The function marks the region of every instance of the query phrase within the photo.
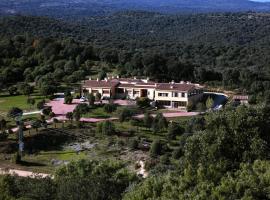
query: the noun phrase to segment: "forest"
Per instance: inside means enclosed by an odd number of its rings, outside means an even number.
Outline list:
[[[109,17],[105,16],[64,21],[45,17],[15,16],[0,18],[0,24],[2,28],[0,32],[1,38],[0,47],[1,51],[0,62],[1,73],[0,78],[2,85],[9,86],[18,81],[36,81],[45,75],[55,77],[58,81],[61,76],[67,82],[76,82],[86,76],[93,61],[99,61],[107,63],[116,69],[116,73],[122,76],[147,76],[156,81],[187,80],[232,89],[239,89],[243,92],[254,95],[254,101],[261,101],[269,97],[269,51],[270,37],[268,33],[270,25],[269,20],[270,16],[266,13],[230,13],[183,15],[165,15],[156,13],[127,11],[114,14]],[[20,76],[15,80],[11,80],[14,76]]]

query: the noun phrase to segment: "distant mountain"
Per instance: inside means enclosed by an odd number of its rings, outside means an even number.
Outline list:
[[[270,3],[255,2],[248,0],[0,0],[0,14],[15,14],[46,15],[60,18],[65,17],[79,17],[105,15],[124,10],[139,10],[160,12],[167,13],[175,13],[182,12],[186,13],[195,12],[193,13],[202,12],[227,12],[250,11],[270,11]]]

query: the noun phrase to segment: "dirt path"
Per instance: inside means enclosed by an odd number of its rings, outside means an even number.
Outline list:
[[[29,171],[20,170],[12,169],[4,169],[0,168],[0,175],[16,175],[22,177],[26,177],[35,178],[37,177],[44,178],[48,177],[53,178],[53,176],[49,174],[41,173],[36,173]]]

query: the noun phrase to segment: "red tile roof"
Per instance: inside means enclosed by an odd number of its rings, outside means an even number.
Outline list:
[[[95,80],[87,80],[84,85],[84,87],[100,88],[110,88],[118,86],[120,83],[116,81],[107,81],[103,80],[99,81]]]
[[[138,83],[134,84],[128,83],[119,83],[121,84],[117,87],[124,88],[140,88],[145,89],[143,88],[148,89],[152,89],[156,88],[155,84],[143,83]]]
[[[178,91],[189,91],[196,88],[194,84],[189,84],[173,83],[174,84],[170,83],[160,83],[157,87],[156,89],[159,90],[163,90]]]

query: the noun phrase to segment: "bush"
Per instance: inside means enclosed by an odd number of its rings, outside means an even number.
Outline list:
[[[74,112],[79,112],[80,114],[84,114],[88,113],[90,109],[88,105],[85,103],[81,103],[83,104],[78,104],[76,107]]]
[[[134,138],[130,140],[129,145],[130,149],[134,150],[138,149],[139,143],[138,139],[136,138]]]
[[[18,152],[14,154],[12,158],[12,162],[16,164],[19,164],[21,161],[21,156]]]
[[[99,133],[105,135],[113,135],[115,132],[115,127],[113,123],[109,121],[105,121],[105,122],[98,123],[96,130],[98,134]]]
[[[7,116],[12,118],[16,118],[15,117],[23,114],[23,112],[20,108],[14,107],[12,108],[8,111],[8,112]]]
[[[204,103],[200,102],[196,105],[196,110],[200,112],[204,112],[206,109],[206,107]]]
[[[117,107],[117,105],[115,104],[113,104],[109,103],[111,104],[106,104],[104,107],[104,111],[108,113],[112,113],[112,112],[116,111]]]
[[[180,148],[175,149],[172,153],[172,157],[175,159],[179,159],[183,154],[184,153],[182,149]]]
[[[155,140],[151,145],[150,152],[150,156],[152,157],[156,157],[160,155],[161,155],[162,149],[162,144],[160,140]]]
[[[120,123],[121,122],[126,121],[131,119],[134,114],[135,116],[135,111],[132,109],[128,108],[124,108],[124,109],[120,111],[119,116]]]
[[[145,97],[140,97],[142,98],[137,98],[136,101],[137,106],[141,108],[145,108],[150,107],[150,99]]]
[[[179,126],[178,124],[174,123],[170,123],[168,129],[167,137],[169,140],[173,140],[176,139],[177,134],[178,135],[182,135],[184,133],[184,129]]]
[[[42,114],[47,115],[45,116],[49,116],[52,111],[52,108],[51,107],[47,107],[42,110]]]
[[[170,160],[168,154],[164,154],[166,155],[162,155],[160,158],[160,161],[161,163],[166,165],[170,164]]]
[[[41,110],[42,109],[44,108],[45,100],[41,100],[43,101],[39,101],[37,104],[37,109]]]

